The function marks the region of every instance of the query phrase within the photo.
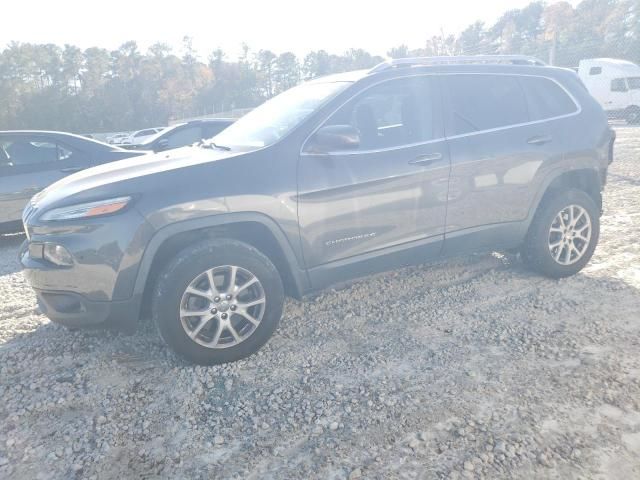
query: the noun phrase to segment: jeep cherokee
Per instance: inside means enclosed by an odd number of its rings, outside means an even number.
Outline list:
[[[547,66],[532,58],[516,56],[416,58],[390,61],[369,70],[329,76],[298,85],[261,105],[211,140],[169,152],[102,165],[67,177],[34,197],[22,216],[28,237],[20,254],[26,277],[35,290],[41,310],[52,320],[70,327],[113,326],[131,332],[143,308],[147,306],[164,341],[176,352],[194,363],[211,364],[237,360],[258,350],[274,332],[281,316],[285,294],[298,298],[339,281],[466,252],[518,249],[527,266],[554,279],[577,273],[590,260],[598,240],[603,188],[615,138],[603,111],[573,71]]]

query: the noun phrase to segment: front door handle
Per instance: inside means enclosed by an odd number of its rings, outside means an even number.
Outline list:
[[[412,160],[407,163],[414,165],[427,165],[442,159],[443,157],[441,153],[432,153],[420,155]]]
[[[533,145],[541,145],[552,142],[552,137],[547,135],[548,136],[536,136],[532,137],[527,140],[527,143]]]
[[[69,173],[76,172],[82,170],[82,167],[76,166],[69,166],[71,167],[62,168],[60,171],[64,173]]]

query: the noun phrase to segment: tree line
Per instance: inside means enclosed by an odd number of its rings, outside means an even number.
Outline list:
[[[185,37],[179,54],[163,42],[155,44],[142,53],[135,41],[126,42],[114,51],[96,47],[83,50],[73,45],[35,44],[11,42],[0,54],[0,129],[52,129],[76,132],[94,132],[128,130],[167,124],[170,120],[208,113],[253,107],[304,80],[338,72],[369,68],[383,61],[382,57],[360,49],[351,49],[339,55],[320,50],[310,52],[301,59],[291,52],[275,53],[269,50],[253,51],[245,44],[238,59],[230,60],[220,48],[213,50],[205,61],[198,56],[189,37]],[[575,67],[580,59],[601,56],[624,58],[640,64],[640,0],[584,0],[574,8],[568,2],[548,3],[536,1],[523,8],[507,11],[491,26],[476,22],[457,34],[442,34],[430,37],[420,49],[410,49],[405,44],[391,48],[386,54],[390,57],[473,54],[529,54],[560,66]]]

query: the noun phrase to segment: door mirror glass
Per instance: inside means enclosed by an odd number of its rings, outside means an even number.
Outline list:
[[[360,144],[360,133],[358,129],[351,125],[328,125],[319,129],[310,140],[305,150],[308,153],[325,153],[349,150],[354,150],[358,148]]]

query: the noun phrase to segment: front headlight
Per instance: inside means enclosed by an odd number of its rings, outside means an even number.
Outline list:
[[[131,197],[127,196],[86,203],[78,204],[60,208],[56,208],[44,213],[40,220],[47,221],[56,221],[83,218],[87,218],[110,214],[120,211],[131,201]]]

